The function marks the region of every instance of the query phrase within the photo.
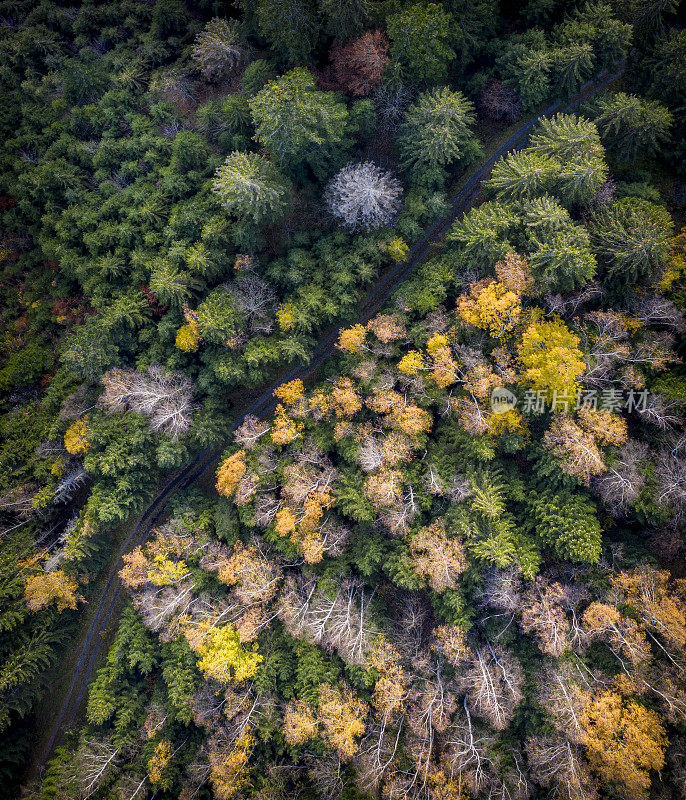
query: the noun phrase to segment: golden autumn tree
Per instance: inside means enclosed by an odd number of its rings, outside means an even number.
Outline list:
[[[171,761],[173,750],[172,742],[168,740],[162,740],[157,745],[148,763],[148,776],[152,785],[164,789],[169,788],[169,777],[164,775],[165,770]]]
[[[250,787],[249,758],[256,744],[256,740],[248,726],[237,737],[228,751],[226,747],[216,746],[214,740],[210,740],[208,756],[213,794],[218,800],[230,800]]]
[[[412,567],[419,578],[425,581],[436,592],[441,593],[448,589],[456,589],[459,576],[467,567],[466,555],[464,546],[458,539],[449,537],[446,528],[445,519],[441,517],[433,521],[430,525],[423,527],[411,538],[410,545],[411,561]]]
[[[303,397],[304,387],[302,380],[296,379],[282,384],[272,393],[286,406],[291,406],[295,404]]]
[[[659,770],[665,765],[665,751],[668,743],[665,731],[657,714],[615,691],[606,691],[597,694],[586,707],[582,719],[583,735],[582,740],[591,766],[604,780],[617,786],[623,795],[631,800],[642,800],[647,797],[651,785],[650,770]]]
[[[558,317],[550,321],[535,320],[524,331],[518,347],[518,355],[523,368],[520,380],[524,384],[541,391],[575,394],[577,388],[577,380],[584,372],[586,367],[580,347],[580,338],[570,331]]]
[[[76,420],[67,428],[64,438],[64,445],[66,450],[72,455],[83,455],[90,449],[91,445],[87,437],[88,416],[86,415]]]
[[[363,347],[366,335],[366,327],[360,324],[357,324],[348,329],[344,329],[340,331],[339,338],[337,344],[338,349],[346,353],[353,354],[362,352]]]
[[[366,729],[365,721],[368,709],[367,704],[356,696],[349,687],[343,685],[339,688],[323,683],[319,688],[318,716],[320,721],[322,736],[338,753],[342,760],[347,761],[354,756],[358,748],[358,740],[364,733]]]
[[[69,609],[75,610],[78,604],[83,598],[77,594],[78,582],[74,577],[65,574],[64,570],[58,569],[50,572],[42,572],[28,578],[25,587],[25,597],[28,608],[32,611],[37,611],[55,603],[58,611]]]
[[[506,255],[503,260],[497,262],[495,266],[495,270],[498,280],[506,289],[519,295],[530,294],[534,287],[535,283],[527,258],[512,252]]]
[[[586,485],[590,485],[591,479],[605,471],[606,467],[602,454],[598,447],[594,436],[581,428],[568,414],[556,413],[553,417],[550,426],[544,435],[543,440],[544,447],[552,451],[556,457],[560,459],[562,470],[580,481]]]
[[[224,684],[233,683],[239,683],[247,679],[254,677],[263,658],[257,651],[256,644],[249,648],[242,645],[236,628],[229,623],[220,627],[211,628],[205,637],[199,651],[200,659],[197,666],[203,674]]]
[[[461,296],[457,303],[457,313],[464,322],[486,331],[492,336],[500,338],[510,333],[521,320],[521,301],[519,296],[501,283],[496,281],[480,281],[470,286],[469,293]]]
[[[235,453],[223,461],[218,472],[218,476],[216,488],[219,493],[225,497],[232,497],[238,486],[246,471],[246,453],[243,449]]]

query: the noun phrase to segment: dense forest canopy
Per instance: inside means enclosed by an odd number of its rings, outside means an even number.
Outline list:
[[[0,757],[1,795],[39,800],[245,799],[452,800],[637,800],[686,798],[686,319],[686,32],[678,0],[488,0],[397,3],[390,0],[84,0],[0,0]]]

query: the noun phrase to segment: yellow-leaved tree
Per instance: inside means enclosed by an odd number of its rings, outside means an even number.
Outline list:
[[[661,770],[665,762],[664,754],[668,743],[664,729],[657,714],[632,700],[624,698],[618,691],[606,691],[596,694],[585,710],[581,722],[583,730],[582,740],[591,766],[604,780],[617,785],[622,795],[630,800],[642,800],[647,797],[651,785],[650,770]]]
[[[218,479],[216,485],[218,493],[226,497],[231,497],[236,490],[246,470],[246,454],[244,450],[240,450],[224,460],[218,472]]]
[[[459,298],[457,304],[457,313],[464,322],[487,331],[491,335],[498,338],[505,336],[519,323],[521,316],[521,301],[519,296],[501,283],[496,281],[491,281],[487,283],[479,282],[471,285],[469,292]]]
[[[28,608],[32,611],[37,611],[48,606],[52,603],[56,603],[58,611],[62,611],[68,608],[73,610],[77,608],[77,603],[82,599],[76,592],[79,584],[74,577],[66,575],[63,570],[59,569],[46,573],[42,572],[28,578],[25,588],[25,597]]]
[[[87,432],[88,416],[86,415],[73,422],[65,432],[64,443],[65,449],[72,455],[83,455],[90,449],[91,445],[87,437]]]
[[[208,678],[213,678],[224,684],[233,683],[239,683],[250,678],[254,677],[263,658],[257,651],[257,645],[247,648],[242,645],[236,628],[230,624],[219,627],[215,627],[209,631],[199,651],[200,659],[198,663],[198,669]]]
[[[577,380],[584,372],[586,367],[580,347],[580,339],[568,329],[562,320],[555,318],[549,321],[534,320],[524,331],[518,349],[518,355],[523,367],[521,382],[537,390],[551,392],[575,394],[577,388]]]

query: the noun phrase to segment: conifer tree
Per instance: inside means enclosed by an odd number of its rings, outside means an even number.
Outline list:
[[[229,155],[223,165],[217,169],[212,186],[213,191],[224,208],[242,219],[247,219],[258,225],[267,218],[271,221],[279,219],[287,210],[289,203],[289,193],[287,184],[278,171],[268,160],[256,153],[245,153],[236,151]]]

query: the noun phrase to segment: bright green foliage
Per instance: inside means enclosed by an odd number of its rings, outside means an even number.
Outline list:
[[[506,236],[517,220],[516,212],[512,207],[504,203],[489,202],[472,209],[460,220],[453,225],[447,236],[447,241],[460,245],[461,256],[465,262],[474,264],[479,269],[485,271],[492,267],[510,251],[514,249]]]
[[[608,172],[597,129],[593,123],[573,115],[559,114],[550,119],[543,119],[536,133],[532,135],[529,145],[522,151],[510,154],[495,164],[489,185],[503,199],[526,199],[548,192],[558,197],[567,208],[576,208],[586,206],[606,179]]]
[[[673,223],[666,209],[644,200],[624,199],[603,208],[592,217],[590,224],[592,246],[605,273],[620,282],[653,281],[658,279],[667,266],[671,238],[673,234]]]
[[[517,151],[498,161],[494,166],[488,184],[497,194],[499,198],[506,200],[521,200],[540,196],[552,189],[560,167],[559,162],[551,157],[526,150]]]
[[[229,155],[223,165],[217,170],[212,186],[213,191],[226,210],[242,219],[249,219],[257,225],[266,219],[278,220],[285,212],[288,207],[289,192],[287,184],[272,163],[257,153],[244,153],[236,151]]]
[[[150,289],[162,302],[179,307],[190,298],[193,282],[190,274],[180,269],[169,260],[163,258],[155,261],[151,271],[150,280]]]
[[[387,18],[387,32],[391,43],[390,54],[392,62],[396,64],[402,78],[412,83],[423,84],[434,84],[444,79],[450,62],[455,58],[455,53],[451,46],[451,33],[452,15],[444,10],[441,5],[430,3],[411,5]]]
[[[635,95],[619,92],[605,95],[597,100],[590,108],[604,144],[610,148],[623,160],[630,161],[640,154],[651,155],[669,138],[669,130],[673,121],[673,117],[665,106],[659,102],[649,101]]]
[[[266,60],[262,59],[256,59],[247,66],[242,77],[242,89],[246,96],[250,97],[256,94],[268,83],[276,77],[276,72]]]
[[[585,227],[573,222],[568,212],[552,198],[544,196],[522,204],[522,219],[527,252],[529,253],[529,263],[538,284],[554,291],[569,291],[591,280],[595,275],[597,265],[595,257],[591,249],[589,234]]]
[[[595,507],[591,501],[579,494],[557,494],[548,491],[530,496],[529,507],[532,519],[532,526],[536,534],[545,545],[551,547],[558,557],[569,561],[595,563],[600,559],[601,545],[601,528],[595,513]]]
[[[90,723],[96,725],[112,724],[115,732],[115,741],[124,742],[137,732],[136,726],[145,703],[143,678],[149,674],[157,664],[159,656],[151,635],[140,621],[135,611],[129,606],[124,610],[115,639],[104,664],[98,671],[89,693],[87,709],[87,718]]]
[[[308,60],[316,43],[319,32],[319,23],[313,4],[307,0],[258,0],[256,16],[261,34],[289,63],[296,63]]]
[[[420,94],[416,103],[409,108],[399,132],[398,145],[404,163],[414,167],[418,170],[433,166],[444,166],[457,162],[467,164],[479,156],[482,150],[472,130],[475,121],[472,105],[461,92],[454,92],[444,87]]]
[[[348,116],[347,108],[331,93],[317,90],[314,77],[308,70],[298,67],[270,83],[249,101],[256,128],[256,140],[270,151],[274,160],[287,165],[296,165],[305,161],[319,165],[339,149],[343,142]]]
[[[197,658],[190,648],[185,637],[181,636],[162,646],[162,661],[161,666],[163,679],[166,685],[168,697],[177,719],[184,724],[189,724],[192,717],[191,701],[192,695],[201,679],[196,667]]]
[[[230,338],[235,335],[238,318],[234,301],[230,293],[223,287],[219,287],[209,293],[196,309],[198,326],[203,341],[219,345],[225,345]]]

